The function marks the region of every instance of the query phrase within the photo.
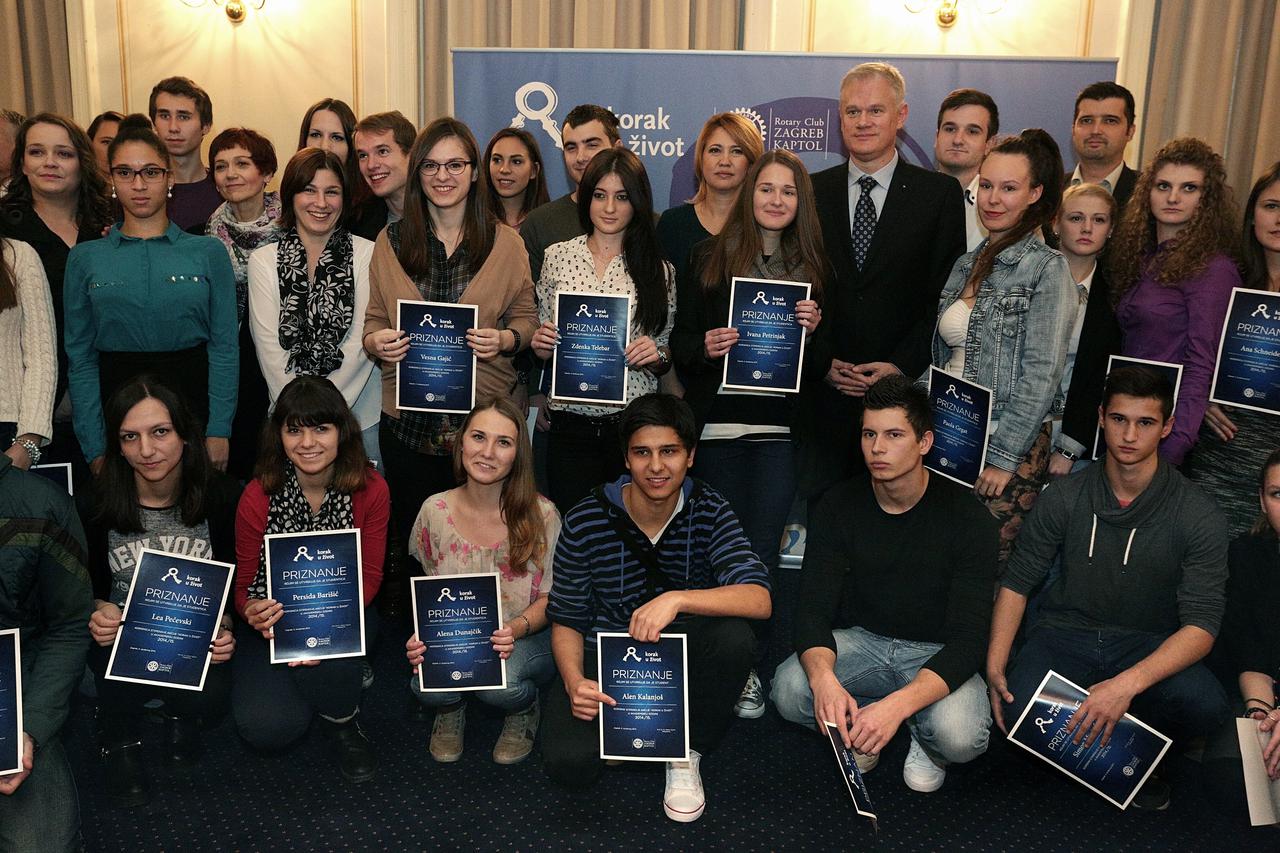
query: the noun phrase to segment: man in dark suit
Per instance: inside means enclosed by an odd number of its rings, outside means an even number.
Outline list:
[[[850,476],[862,463],[855,434],[864,393],[881,377],[898,372],[917,377],[930,362],[930,347],[939,294],[956,258],[965,251],[966,233],[962,187],[954,178],[902,161],[894,143],[908,116],[903,77],[892,65],[874,62],[858,65],[846,74],[840,86],[841,135],[850,157],[845,163],[812,176],[825,247],[836,276],[824,295],[825,318],[814,340],[813,357],[827,369],[823,383],[813,383],[805,397],[803,432],[815,440],[802,442],[800,492],[807,498]]]
[[[1113,82],[1103,81],[1086,86],[1078,95],[1075,103],[1072,136],[1072,146],[1078,162],[1075,170],[1066,176],[1066,184],[1097,183],[1110,191],[1121,212],[1134,189],[1138,173],[1124,163],[1124,151],[1135,132],[1135,100],[1128,89]]]

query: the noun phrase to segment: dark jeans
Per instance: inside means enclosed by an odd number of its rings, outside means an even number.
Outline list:
[[[232,660],[233,668],[231,710],[239,735],[254,748],[269,752],[284,749],[304,736],[315,714],[333,720],[345,720],[357,713],[362,689],[362,658],[356,657],[323,660],[315,666],[295,666],[269,663],[269,645],[259,632],[240,621],[235,628],[237,647]],[[373,607],[365,607],[366,649],[376,628],[377,612]]]
[[[591,418],[563,411],[550,411],[551,427],[547,435],[547,472],[549,495],[562,516],[600,484],[613,481],[626,471],[618,433],[619,415]]]
[[[12,795],[0,795],[0,850],[28,853],[59,853],[80,849],[80,820],[76,785],[60,738],[54,737],[38,747],[34,754],[32,772]]]
[[[393,434],[387,423],[388,417],[383,414],[378,436],[384,467],[382,473],[388,484],[391,500],[391,529],[389,533],[390,548],[404,554],[413,524],[425,500],[433,494],[450,489],[457,485],[453,472],[452,455],[436,456],[420,453],[408,447]]]
[[[110,658],[111,648],[99,646],[95,641],[88,651],[87,662],[93,673],[98,697],[99,707],[103,714],[120,718],[135,718],[143,714],[145,704],[154,699],[163,700],[165,714],[178,718],[202,719],[206,726],[216,725],[229,709],[232,679],[230,661],[218,664],[210,664],[202,691],[167,688],[106,679],[105,675]]]
[[[269,401],[269,391],[261,370],[250,331],[250,325],[247,320],[241,323],[239,339],[239,374],[237,407],[232,423],[227,472],[237,479],[245,481],[252,479],[254,467],[257,457],[262,429],[268,415]]]
[[[1014,703],[1003,708],[1006,723],[1011,724],[1029,701],[1049,668],[1084,688],[1113,677],[1150,655],[1166,640],[1167,636],[1134,632],[1103,632],[1051,627],[1042,624],[1032,628],[1023,647],[1016,656],[1007,674],[1008,688],[1014,697]],[[1128,712],[1177,741],[1212,733],[1230,713],[1226,696],[1219,682],[1202,663],[1197,663],[1157,683],[1134,699]]]
[[[691,748],[703,754],[711,752],[724,735],[733,717],[733,710],[752,663],[754,637],[746,620],[740,618],[699,616],[683,619],[669,630],[688,634],[689,691],[688,704]],[[599,722],[575,719],[562,679],[557,678],[548,691],[541,722],[544,768],[552,781],[569,786],[584,786],[593,783],[604,769],[599,756]],[[596,680],[596,653],[593,646],[584,649],[584,672],[587,678]]]

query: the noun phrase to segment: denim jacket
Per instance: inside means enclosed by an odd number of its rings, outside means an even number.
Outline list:
[[[1015,471],[1033,444],[1047,414],[1062,411],[1064,400],[1059,387],[1079,300],[1078,293],[1065,259],[1033,233],[1005,249],[997,256],[990,275],[979,285],[966,336],[963,378],[993,389],[992,419],[1000,424],[988,447],[986,463],[1007,471]],[[940,295],[938,318],[957,300],[987,239],[975,249],[958,258]],[[932,343],[932,365],[942,368],[949,360],[950,350],[935,327]]]

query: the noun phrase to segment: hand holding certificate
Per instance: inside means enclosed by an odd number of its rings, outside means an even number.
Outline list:
[[[424,692],[448,692],[506,688],[505,660],[493,648],[492,636],[502,625],[498,574],[449,575],[413,578],[411,589],[416,635],[424,646],[422,662],[417,665],[419,687]]]
[[[972,488],[983,472],[989,440],[989,429],[993,397],[991,389],[968,381],[932,366],[929,370],[928,397],[935,421],[934,442],[925,460],[925,467],[947,478]]]
[[[0,630],[0,777],[18,773],[25,769],[23,764],[25,740],[23,726],[21,648],[20,629]]]
[[[1211,402],[1233,405],[1270,414],[1280,414],[1280,294],[1268,291],[1234,288],[1225,318],[1210,395]]]
[[[630,296],[571,291],[559,291],[556,295],[556,323],[559,339],[552,356],[551,397],[558,400],[622,405],[626,403],[628,371],[626,355],[631,319]]]
[[[656,643],[642,643],[623,633],[599,633],[597,646],[599,691],[614,700],[615,704],[601,703],[599,716],[600,736],[600,757],[604,759],[651,761],[685,761],[689,758],[687,638],[685,634],[663,634]]]
[[[332,658],[362,656],[364,652],[364,610],[359,529],[273,534],[265,536],[267,597],[279,608],[278,620],[270,619],[270,663],[295,663]]]
[[[735,277],[731,283],[728,328],[738,331],[738,339],[728,351],[724,362],[723,385],[725,389],[744,391],[795,393],[799,391],[807,331],[798,318],[798,303],[809,300],[811,284]]]
[[[844,746],[840,729],[836,724],[823,720],[824,725],[828,738],[836,757],[836,761],[857,814],[870,819],[873,829],[878,830],[878,819],[872,805],[862,771],[858,767],[852,750]]]
[[[476,355],[467,339],[468,330],[477,326],[477,306],[445,303],[397,300],[397,325],[407,334],[409,345],[407,355],[396,363],[396,409],[447,414],[465,414],[474,406]]]

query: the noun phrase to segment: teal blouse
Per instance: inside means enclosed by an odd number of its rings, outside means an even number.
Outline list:
[[[105,431],[99,381],[99,352],[172,352],[205,344],[208,358],[209,436],[228,437],[236,405],[238,378],[238,335],[234,276],[225,246],[215,238],[191,235],[171,223],[161,237],[143,239],[126,236],[114,224],[105,238],[82,243],[71,249],[64,278],[65,340],[75,430],[87,461],[105,453]]]

